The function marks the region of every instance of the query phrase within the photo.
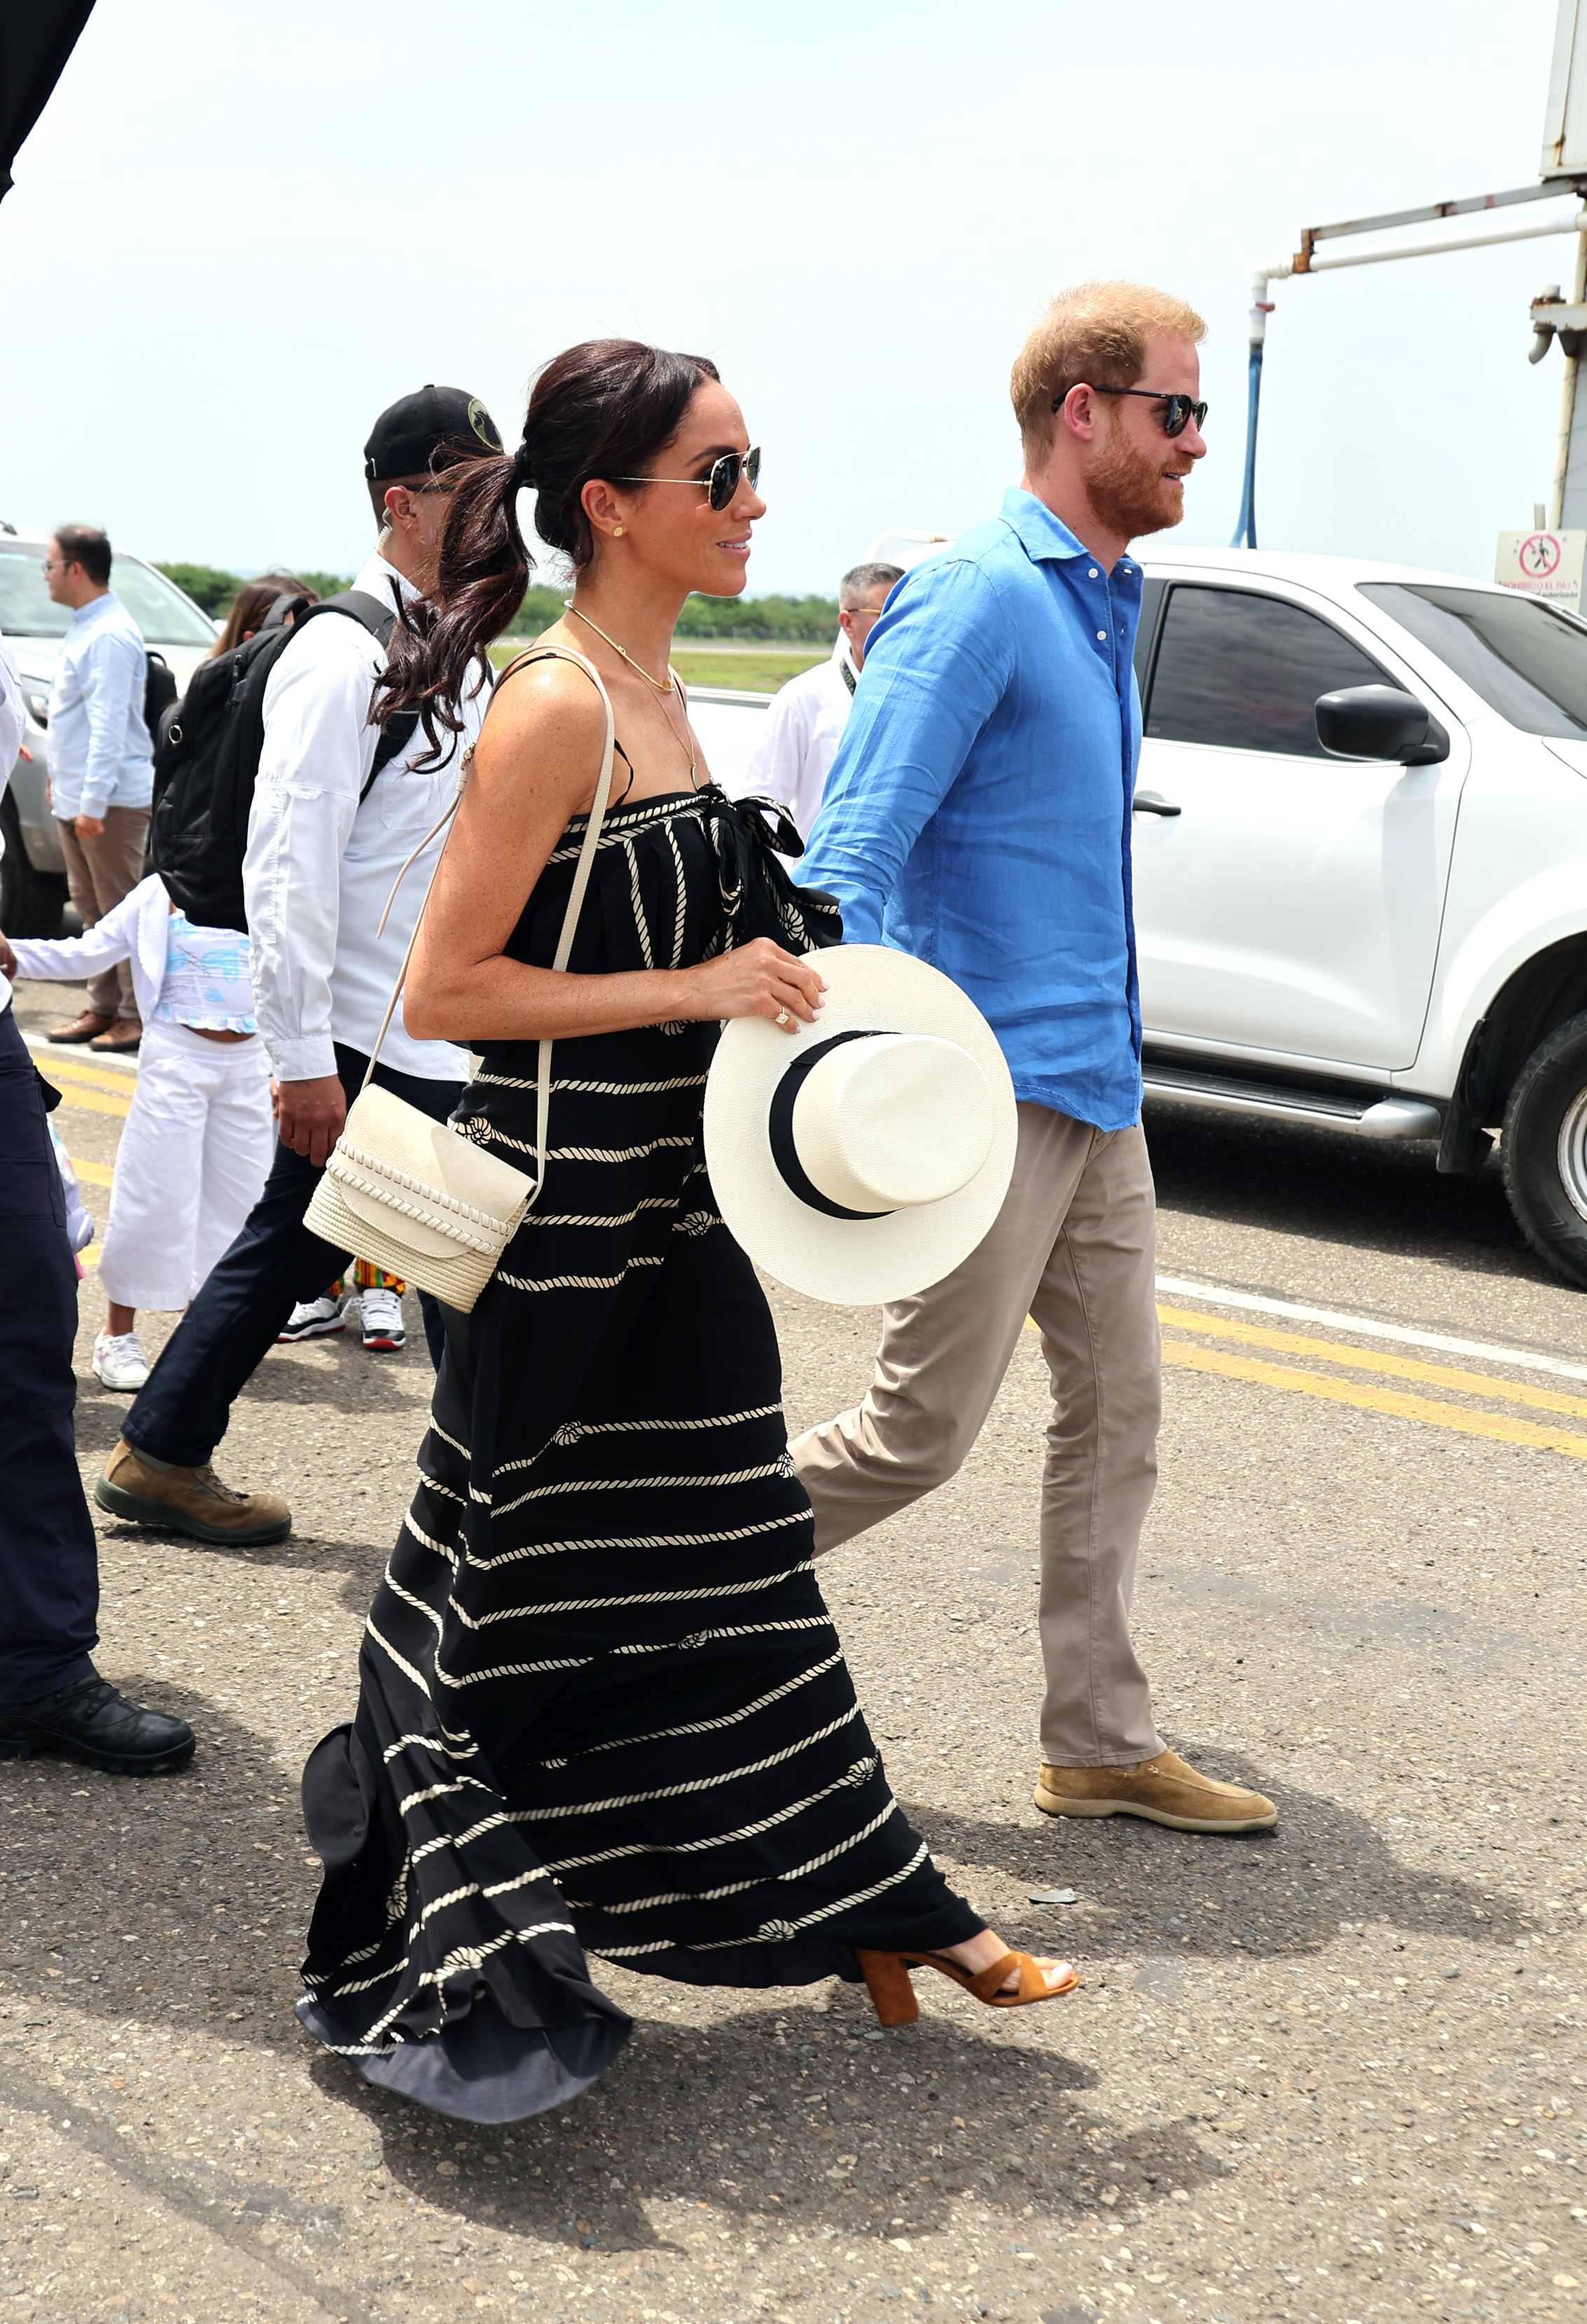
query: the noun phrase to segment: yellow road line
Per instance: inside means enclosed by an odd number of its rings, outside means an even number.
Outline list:
[[[112,1167],[74,1156],[70,1159],[78,1181],[98,1186],[110,1187],[114,1181],[114,1171]]]
[[[33,1051],[34,1059],[48,1079],[58,1074],[71,1082],[78,1082],[95,1088],[129,1098],[135,1083],[134,1077],[123,1073],[85,1065],[75,1059],[60,1058],[52,1054]]]
[[[1537,1449],[1549,1449],[1587,1461],[1587,1436],[1552,1429],[1518,1418],[1490,1414],[1399,1391],[1353,1384],[1290,1367],[1235,1356],[1170,1340],[1163,1346],[1164,1361],[1210,1374],[1298,1392],[1344,1406],[1412,1419],[1460,1433]]]
[[[73,1087],[62,1093],[61,1105],[64,1110],[91,1111],[124,1120],[130,1112],[130,1102],[99,1095],[95,1092]]]
[[[1485,1374],[1356,1348],[1329,1341],[1159,1305],[1159,1320],[1174,1328],[1287,1353],[1308,1356],[1352,1369],[1419,1382],[1587,1419],[1587,1397],[1541,1388]]]

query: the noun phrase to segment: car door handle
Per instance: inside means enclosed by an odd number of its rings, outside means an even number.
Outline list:
[[[1133,800],[1133,812],[1139,813],[1143,812],[1164,817],[1179,816],[1183,810],[1179,805],[1163,798],[1160,794],[1151,791],[1137,791]]]

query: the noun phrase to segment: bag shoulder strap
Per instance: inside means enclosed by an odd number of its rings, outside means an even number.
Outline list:
[[[584,670],[601,696],[606,728],[601,767],[588,816],[553,964],[554,972],[565,971],[593,863],[612,785],[615,746],[615,723],[610,697],[599,672],[586,658],[570,647],[540,646],[517,657],[498,679],[491,701],[508,676],[532,661],[555,658],[572,662]],[[548,1038],[538,1044],[537,1086],[536,1177],[527,1202],[532,1206],[541,1190],[545,1178],[553,1043]],[[436,876],[432,874],[361,1089],[367,1088],[383,1040],[401,994]],[[382,933],[402,879],[421,853],[454,814],[462,796],[463,783],[445,812],[407,860],[397,875],[376,933]],[[465,782],[472,747],[464,755],[463,778]]]
[[[362,590],[348,589],[308,606],[296,615],[291,634],[296,635],[309,620],[324,613],[335,613],[356,621],[387,651],[397,617],[396,607]],[[417,713],[405,712],[392,716],[381,730],[371,773],[359,792],[359,806],[362,805],[383,769],[410,743],[418,725]]]

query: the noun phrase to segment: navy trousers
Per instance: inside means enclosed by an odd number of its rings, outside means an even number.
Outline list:
[[[99,1593],[96,1544],[75,1452],[73,1349],[78,1320],[77,1272],[68,1240],[63,1191],[47,1127],[43,1090],[9,1007],[0,1017],[0,1703],[32,1701],[91,1674]]]
[[[232,1404],[280,1333],[296,1303],[320,1296],[352,1259],[308,1231],[303,1221],[323,1171],[278,1140],[274,1163],[258,1202],[231,1248],[216,1264],[166,1346],[128,1413],[121,1434],[137,1450],[179,1467],[207,1463],[227,1428]],[[373,1080],[436,1120],[445,1120],[462,1096],[462,1084],[408,1076],[377,1062]],[[368,1058],[337,1044],[336,1067],[350,1105],[364,1078]],[[438,1370],[443,1343],[439,1306],[428,1294],[419,1294],[430,1357]]]

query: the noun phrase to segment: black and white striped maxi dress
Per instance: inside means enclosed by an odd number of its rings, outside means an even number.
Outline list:
[[[949,1891],[892,1796],[812,1570],[812,1517],[788,1456],[774,1323],[750,1264],[717,1214],[702,1155],[702,1091],[718,1028],[690,1021],[555,1044],[546,1185],[471,1315],[451,1314],[417,1490],[367,1622],[357,1717],[318,1746],[304,1775],[305,1815],[327,1871],[310,1931],[303,2021],[374,2079],[473,2120],[515,2117],[571,2096],[610,2062],[630,2022],[591,1981],[585,1953],[692,1983],[764,1987],[857,1975],[852,1948],[954,1944],[977,1932],[979,1917]],[[569,965],[585,973],[696,964],[729,944],[747,823],[714,791],[656,797],[608,813]],[[490,1150],[533,1168],[537,1049],[527,1044],[491,1046],[456,1119]],[[516,959],[550,964],[584,824],[576,818],[548,862],[507,949]]]

